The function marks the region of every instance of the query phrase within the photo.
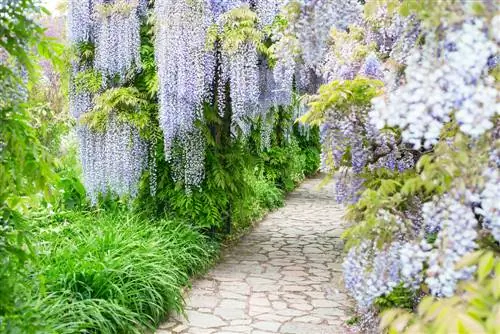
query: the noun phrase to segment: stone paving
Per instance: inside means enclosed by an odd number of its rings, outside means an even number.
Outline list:
[[[294,192],[288,196],[284,207],[270,214],[250,233],[223,254],[220,263],[203,278],[194,282],[192,288],[186,295],[186,318],[177,316],[160,326],[156,334],[179,333],[206,334],[271,333],[310,334],[345,333],[350,331],[344,326],[351,309],[351,301],[342,290],[341,275],[341,261],[342,243],[340,237],[343,230],[342,209],[336,205],[332,195],[324,189],[318,190],[319,179],[312,179],[305,182]]]

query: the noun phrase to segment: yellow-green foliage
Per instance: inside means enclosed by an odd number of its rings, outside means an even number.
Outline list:
[[[137,8],[138,4],[138,0],[118,0],[112,3],[104,3],[96,5],[96,11],[99,17],[103,18],[108,17],[114,14],[118,14],[124,16],[130,15],[133,10]]]
[[[102,77],[101,73],[93,70],[83,71],[78,73],[74,78],[74,83],[77,93],[86,92],[95,94],[101,90],[102,86]]]
[[[330,33],[330,49],[335,58],[339,63],[358,62],[363,60],[371,52],[376,51],[377,46],[375,42],[368,44],[364,44],[365,37],[364,28],[357,26],[350,26],[348,31],[332,29]]]
[[[407,17],[413,15],[426,27],[431,28],[437,27],[443,23],[452,24],[463,19],[463,1],[455,0],[439,0],[441,1],[432,0],[367,0],[365,6],[365,16],[369,18],[375,14],[379,7],[385,6],[390,16],[397,14]],[[476,15],[490,17],[494,15],[494,12],[489,13],[484,2],[479,1],[469,1],[471,10],[468,14],[472,13]]]
[[[450,188],[452,181],[454,187],[472,188],[480,182],[481,171],[487,163],[488,138],[484,138],[473,147],[470,144],[470,139],[458,132],[447,141],[442,141],[434,147],[432,151],[422,155],[417,164],[415,171],[410,170],[403,173],[397,173],[384,170],[380,170],[362,176],[367,180],[365,184],[366,188],[358,202],[354,205],[349,206],[346,217],[350,221],[358,222],[343,233],[346,240],[346,247],[350,247],[367,238],[378,241],[379,245],[392,240],[393,234],[394,222],[383,219],[379,219],[378,214],[381,210],[396,214],[404,210],[406,205],[416,196],[425,201],[431,200],[432,196],[442,194]]]
[[[308,123],[312,125],[318,125],[323,122],[326,111],[333,110],[338,113],[345,113],[350,111],[354,107],[366,106],[374,97],[380,95],[383,82],[362,77],[358,77],[353,80],[334,81],[330,83],[322,85],[319,89],[318,94],[311,97],[309,101],[310,111],[298,120],[303,123]]]
[[[94,99],[95,104],[93,109],[81,117],[80,121],[84,124],[88,125],[91,129],[101,132],[105,131],[110,115],[116,116],[116,119],[120,122],[126,122],[135,125],[138,129],[142,129],[146,127],[150,121],[150,117],[149,113],[143,110],[148,105],[147,101],[137,88],[133,87],[110,88]]]
[[[272,43],[269,47],[268,53],[270,64],[273,67],[277,59],[276,55],[278,51],[283,48],[285,44],[287,53],[294,55],[296,57],[300,57],[301,53],[301,46],[296,34],[290,31],[289,26],[299,19],[301,11],[301,6],[299,2],[295,1],[290,1],[283,9],[284,16],[277,16],[274,21],[272,26],[267,29],[270,31],[270,36],[274,35],[279,37],[280,43]]]
[[[500,258],[491,251],[478,251],[463,259],[458,265],[459,267],[473,265],[477,265],[477,271],[475,280],[463,282],[459,285],[456,295],[450,298],[436,299],[429,296],[424,298],[420,303],[416,314],[412,314],[406,311],[398,309],[389,310],[383,313],[380,326],[385,333],[430,334],[444,334],[449,333],[492,334],[500,332]]]
[[[257,28],[257,15],[252,11],[248,5],[243,5],[223,14],[222,21],[224,22],[221,32],[216,26],[210,27],[207,39],[207,44],[210,49],[213,48],[217,40],[221,41],[222,48],[226,53],[231,54],[235,53],[243,44],[248,42],[254,44],[261,52],[265,53],[266,49],[263,43],[264,33]]]

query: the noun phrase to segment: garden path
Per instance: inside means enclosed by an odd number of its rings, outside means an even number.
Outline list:
[[[234,246],[223,253],[220,263],[203,278],[194,282],[186,297],[186,320],[181,315],[161,325],[156,334],[174,333],[211,334],[247,333],[251,334],[268,333],[324,334],[349,332],[343,325],[349,316],[351,302],[343,290],[341,279],[341,253],[343,245],[340,236],[343,230],[342,209],[337,205],[326,187],[318,191],[319,178],[306,180],[299,188],[288,196],[284,207],[270,214]]]

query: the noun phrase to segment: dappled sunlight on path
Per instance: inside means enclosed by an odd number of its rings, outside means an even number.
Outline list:
[[[158,334],[175,333],[211,334],[238,333],[298,333],[302,334],[345,333],[344,322],[349,317],[350,301],[343,291],[341,264],[342,243],[340,237],[343,230],[342,211],[325,188],[318,190],[319,179],[306,180],[295,192],[288,196],[284,207],[270,214],[250,233],[235,246],[225,251],[219,264],[202,279],[195,281],[192,288],[186,297],[187,304],[186,311],[188,319],[184,319],[180,316],[161,325]]]

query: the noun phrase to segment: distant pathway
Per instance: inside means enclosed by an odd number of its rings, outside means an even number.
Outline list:
[[[341,217],[342,211],[325,189],[318,191],[319,178],[307,181],[287,198],[285,207],[270,214],[251,232],[223,254],[221,262],[202,279],[195,281],[186,298],[188,320],[179,317],[161,325],[156,334],[179,333],[206,334],[269,333],[324,334],[347,332],[343,324],[349,317],[350,301],[342,290],[341,277],[341,257],[342,245],[340,237],[343,230]]]

